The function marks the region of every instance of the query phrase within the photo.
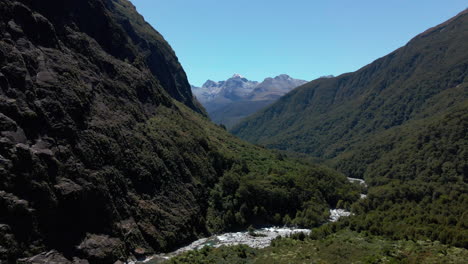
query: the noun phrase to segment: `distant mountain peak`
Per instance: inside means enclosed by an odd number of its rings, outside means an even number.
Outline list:
[[[230,78],[246,78],[240,74],[236,73]]]
[[[236,73],[230,78],[222,81],[216,81],[208,80],[200,87],[192,87],[192,90],[197,98],[202,104],[214,101],[220,101],[224,102],[244,100],[272,100],[278,98],[292,89],[305,83],[306,81],[295,79],[286,74],[281,74],[273,78],[271,77],[267,78],[262,82],[253,81],[249,80],[240,74]]]
[[[275,77],[274,78],[274,79],[279,80],[288,80],[292,78],[288,75],[286,74],[281,74]]]
[[[201,86],[203,87],[210,88],[208,87],[213,87],[218,85],[218,82],[212,81],[213,80],[208,80]]]
[[[200,88],[192,87],[192,90],[197,99],[204,105],[209,115],[215,123],[223,123],[228,129],[241,119],[276,101],[279,98],[293,89],[307,82],[306,81],[293,78],[286,74],[281,74],[275,77],[267,77],[263,82],[252,81],[247,79],[241,75],[236,73],[230,78],[226,80],[216,82],[209,80]]]

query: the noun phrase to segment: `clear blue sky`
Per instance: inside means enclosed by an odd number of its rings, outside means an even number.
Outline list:
[[[468,7],[468,1],[462,0],[282,0],[131,0],[146,20],[162,34],[175,51],[188,76],[191,83],[199,86],[208,79],[217,81],[227,79],[235,73],[239,73],[252,80],[262,81],[266,77],[274,76],[285,73],[297,78],[311,80],[324,75],[335,75],[356,70],[404,45],[414,36],[450,18]]]

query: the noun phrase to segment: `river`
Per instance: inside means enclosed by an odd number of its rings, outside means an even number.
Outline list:
[[[311,229],[305,229],[281,227],[268,227],[254,230],[255,236],[250,235],[247,231],[240,232],[226,233],[218,235],[214,235],[210,237],[197,240],[190,244],[175,251],[168,253],[164,253],[152,256],[143,261],[129,261],[128,264],[139,264],[143,263],[150,264],[157,264],[162,263],[170,258],[191,250],[200,249],[206,246],[218,247],[223,246],[228,246],[244,244],[253,248],[261,248],[268,247],[271,243],[271,241],[279,236],[288,236],[297,233],[301,233],[309,234]],[[343,209],[330,209],[330,215],[329,222],[336,222],[342,217],[350,216],[352,213]],[[348,181],[353,182],[357,182],[366,187],[368,186],[364,180],[355,178],[348,178]],[[366,194],[361,194],[361,199],[365,198]]]
[[[200,249],[206,246],[218,247],[223,246],[229,246],[243,244],[255,248],[263,248],[269,246],[272,240],[280,236],[288,236],[297,233],[301,233],[309,234],[311,229],[303,229],[280,227],[269,227],[254,230],[255,236],[250,235],[248,231],[240,232],[226,233],[205,238],[200,239],[171,253],[160,254],[150,257],[144,261],[129,262],[129,263],[136,264],[144,263],[151,264],[161,263],[170,258],[191,250]]]

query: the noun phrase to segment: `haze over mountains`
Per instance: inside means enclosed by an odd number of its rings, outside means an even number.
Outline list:
[[[235,74],[226,81],[220,81],[216,82],[211,80],[206,81],[202,87],[198,87],[192,86],[192,91],[197,98],[204,106],[213,122],[225,125],[228,129],[242,119],[252,114],[266,106],[274,102],[283,95],[295,88],[307,82],[306,81],[292,78],[285,74],[280,75],[273,78],[266,78],[263,82],[251,81],[239,74]]]

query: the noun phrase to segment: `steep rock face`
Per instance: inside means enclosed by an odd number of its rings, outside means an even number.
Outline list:
[[[217,174],[212,165],[208,145],[199,143],[197,138],[189,137],[183,144],[176,142],[175,128],[170,131],[162,120],[150,121],[161,114],[170,119],[182,115],[174,98],[196,111],[204,112],[193,99],[185,75],[172,50],[159,34],[148,26],[127,0],[24,1],[0,1],[0,259],[12,261],[19,257],[35,255],[53,248],[67,256],[77,256],[95,263],[110,263],[119,259],[124,259],[137,249],[148,252],[167,249],[205,232],[204,218],[206,192],[198,186],[211,183]]]
[[[58,41],[64,41],[61,37],[70,35],[70,31],[80,32],[85,34],[97,42],[102,49],[111,56],[131,64],[136,67],[149,69],[168,93],[174,98],[182,102],[197,111],[202,112],[195,105],[186,76],[174,52],[161,35],[148,24],[144,20],[136,11],[134,6],[128,0],[113,1],[109,0],[95,1],[68,1],[50,0],[43,2],[25,0],[23,3],[27,4],[31,9],[37,11],[37,16],[33,18],[28,17],[28,11],[17,7],[12,9],[12,13],[6,14],[3,19],[7,24],[12,20],[12,24],[29,24],[25,29],[27,37],[45,47],[58,47]],[[9,28],[14,31],[10,23]]]
[[[307,153],[324,158],[333,158],[359,142],[365,142],[367,138],[390,128],[442,112],[465,101],[468,97],[466,91],[468,55],[468,13],[465,11],[454,18],[417,36],[405,46],[379,59],[357,71],[332,78],[321,78],[304,85],[283,97],[270,107],[245,120],[233,129],[233,133],[249,141],[280,149],[288,149]]]

